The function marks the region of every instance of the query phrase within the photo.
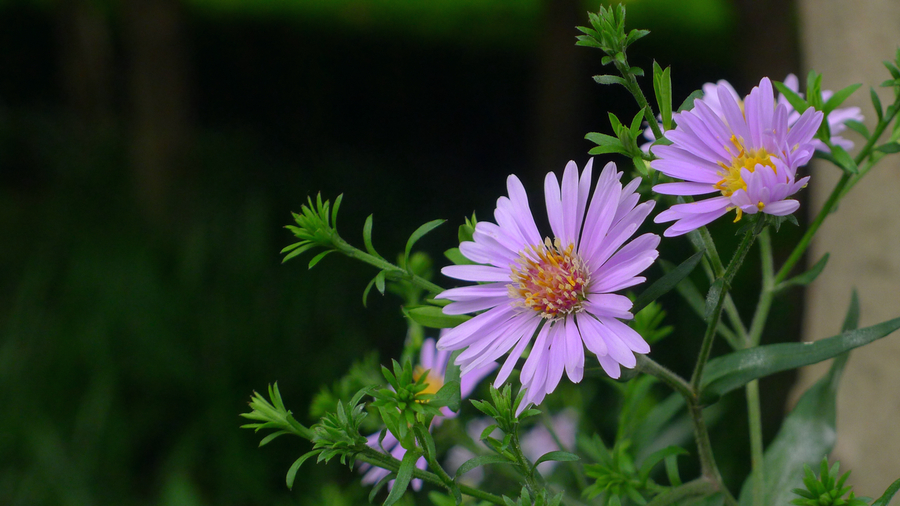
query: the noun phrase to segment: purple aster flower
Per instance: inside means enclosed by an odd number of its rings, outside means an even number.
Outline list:
[[[436,394],[443,386],[446,368],[448,364],[450,353],[436,348],[434,339],[426,339],[421,349],[419,363],[415,370],[414,377],[417,381],[422,374],[427,374],[427,387],[422,393]],[[379,445],[380,432],[368,436],[368,446],[378,450],[382,449],[398,460],[402,460],[406,452],[394,435],[388,431]],[[461,398],[465,399],[473,392],[478,383],[497,367],[496,363],[491,362],[473,371],[460,379],[460,390]],[[365,473],[361,481],[365,484],[375,484],[389,474],[388,470],[363,463],[359,468]],[[452,418],[458,415],[446,407],[441,407],[443,416],[434,416],[430,429],[439,426],[445,418]],[[427,467],[425,457],[420,457],[416,463],[416,467],[423,470]],[[422,483],[420,479],[414,479],[411,484],[415,490],[420,490]],[[388,484],[389,488],[393,486],[393,480]]]
[[[548,452],[563,450],[570,451],[574,447],[578,422],[578,414],[574,409],[568,408],[551,417],[551,425],[555,434],[564,447],[560,448],[556,440],[546,426],[542,424],[536,425],[521,438],[521,444],[523,452],[532,463]],[[558,461],[547,461],[538,465],[538,469],[541,473],[550,474]]]
[[[860,121],[864,119],[859,107],[836,108],[827,116],[831,137],[831,143],[847,150],[852,149],[854,144],[851,140],[843,138],[839,134],[847,129],[845,122],[851,120]],[[720,80],[715,83],[705,83],[701,88],[703,95],[701,99],[719,118],[724,118],[724,112],[718,96],[718,89],[723,88],[743,109],[743,101],[731,84],[724,80]],[[801,116],[786,99],[783,94],[779,93],[777,99],[777,103],[785,105],[788,111],[788,126],[792,128]],[[799,80],[794,74],[789,74],[783,81],[784,85],[802,97],[803,93],[799,93]],[[649,152],[651,144],[656,140],[652,130],[648,127],[644,130],[643,135],[649,142],[641,145],[641,149],[645,152]],[[815,150],[830,152],[829,148],[821,141],[815,138],[810,141]],[[832,90],[822,90],[822,97],[826,102],[833,94]]]
[[[654,192],[670,195],[702,195],[718,191],[721,195],[696,202],[674,205],[654,218],[657,223],[675,221],[663,234],[668,237],[681,235],[705,225],[732,210],[736,211],[738,221],[743,213],[754,214],[758,212],[780,216],[791,214],[799,207],[798,201],[788,198],[806,185],[809,176],[796,180],[796,170],[808,162],[815,150],[811,141],[822,120],[823,114],[810,108],[802,114],[791,127],[788,123],[789,109],[783,104],[777,104],[769,78],[763,78],[741,104],[734,97],[729,85],[716,85],[716,94],[723,114],[717,114],[704,100],[696,101],[693,109],[675,115],[678,127],[667,132],[666,137],[674,143],[668,146],[654,146],[653,153],[660,158],[651,161],[651,167],[670,177],[681,179],[686,182],[665,183],[654,186]]]
[[[638,204],[639,177],[622,187],[621,174],[612,162],[603,169],[589,204],[592,168],[591,159],[580,177],[576,163],[569,161],[560,184],[553,172],[545,176],[545,200],[553,238],[542,238],[536,227],[522,183],[512,174],[507,181],[509,197],[499,197],[494,215],[496,223],[478,222],[472,241],[460,244],[461,253],[478,265],[455,265],[441,269],[449,277],[483,284],[446,290],[437,297],[454,301],[443,308],[445,314],[481,313],[444,334],[438,344],[439,349],[456,350],[466,348],[457,359],[463,376],[509,353],[493,384],[502,385],[529,344],[531,350],[519,377],[526,394],[517,412],[521,413],[529,404],[538,404],[557,387],[564,371],[573,383],[582,381],[586,348],[598,357],[601,367],[613,378],[620,376],[620,365],[631,368],[637,363],[633,353],[649,353],[649,347],[639,334],[618,319],[632,319],[630,299],[613,293],[646,280],[638,275],[657,259],[658,235],[644,234],[627,243],[655,205],[653,201]]]

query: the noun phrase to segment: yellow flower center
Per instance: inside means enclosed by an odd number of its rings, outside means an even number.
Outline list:
[[[436,394],[443,386],[443,379],[432,371],[430,369],[425,380],[426,388],[419,393],[419,395],[426,394]],[[422,366],[416,366],[413,373],[413,380],[418,381],[426,371]]]
[[[574,251],[574,243],[564,247],[558,237],[553,243],[548,237],[541,245],[533,245],[520,253],[519,265],[513,267],[511,277],[513,284],[508,285],[510,297],[518,299],[521,306],[536,311],[545,319],[555,320],[583,310],[583,302],[586,298],[586,289],[589,282],[589,274],[583,261]]]
[[[747,185],[741,176],[742,169],[747,169],[750,173],[754,172],[758,164],[770,167],[777,172],[776,166],[772,160],[773,155],[769,154],[764,148],[748,150],[744,148],[743,144],[733,135],[731,139],[731,144],[724,147],[732,156],[730,167],[723,162],[717,162],[721,169],[717,173],[723,178],[713,186],[720,191],[724,197],[729,197],[742,188],[746,191]],[[740,220],[743,213],[740,208],[735,208],[737,215],[735,222]],[[762,202],[757,205],[762,210]]]

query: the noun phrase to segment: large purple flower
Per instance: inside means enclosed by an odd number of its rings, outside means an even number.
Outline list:
[[[427,373],[427,387],[422,393],[436,393],[443,387],[445,371],[449,361],[450,353],[436,348],[434,339],[426,339],[421,349],[419,362],[414,374],[416,381],[423,374]],[[466,399],[479,383],[498,366],[495,362],[485,364],[479,368],[460,378],[460,390],[461,398]],[[389,431],[379,445],[380,432],[368,436],[368,446],[376,449],[385,451],[400,461],[407,451]],[[361,481],[365,484],[375,484],[389,474],[388,470],[363,463],[359,468],[365,473]],[[452,418],[457,415],[447,407],[440,408],[444,416],[434,416],[430,429],[439,426],[445,418]],[[424,470],[426,466],[426,458],[422,457],[415,463],[418,468]],[[411,484],[415,490],[420,490],[422,483],[420,479],[414,479]],[[390,481],[389,488],[394,484]]]
[[[652,189],[658,193],[672,195],[701,195],[717,192],[721,195],[696,202],[675,205],[655,217],[655,223],[677,221],[663,233],[668,237],[681,235],[705,225],[733,210],[737,212],[736,222],[744,213],[753,214],[760,212],[780,216],[791,214],[799,207],[798,201],[787,198],[805,186],[809,178],[796,179],[797,169],[808,162],[814,151],[812,139],[822,120],[822,113],[809,108],[791,126],[788,122],[789,111],[785,104],[777,104],[769,78],[763,78],[742,103],[736,99],[733,89],[723,83],[716,86],[716,95],[721,111],[720,115],[704,100],[696,101],[693,109],[674,115],[678,127],[665,133],[673,145],[652,147],[652,152],[659,158],[651,162],[651,167],[671,177],[686,181],[660,184]]]
[[[543,238],[536,227],[522,183],[513,175],[507,181],[509,197],[499,197],[494,215],[496,223],[478,222],[472,242],[463,242],[459,249],[469,259],[481,265],[459,265],[444,267],[442,272],[449,277],[483,284],[447,290],[437,297],[454,301],[442,309],[447,314],[481,313],[443,335],[437,346],[445,350],[465,349],[458,358],[463,376],[510,352],[493,384],[502,385],[529,344],[532,348],[519,376],[526,393],[518,413],[530,404],[538,404],[557,387],[564,370],[573,383],[582,381],[586,348],[597,356],[602,367],[613,378],[620,376],[620,365],[630,368],[636,364],[634,353],[649,353],[649,347],[640,335],[618,319],[630,319],[632,303],[627,297],[612,293],[646,280],[638,275],[656,260],[659,236],[646,233],[627,243],[653,208],[654,201],[638,204],[637,178],[622,188],[621,175],[613,163],[607,164],[600,176],[589,204],[592,168],[591,159],[580,177],[576,163],[569,161],[560,184],[553,172],[545,176],[545,200],[553,238]]]

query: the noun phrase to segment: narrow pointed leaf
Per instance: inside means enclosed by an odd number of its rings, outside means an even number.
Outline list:
[[[775,289],[776,293],[789,287],[798,285],[803,286],[810,284],[819,276],[824,269],[829,258],[829,253],[826,253],[810,270],[804,273],[787,280],[777,286]]]
[[[888,506],[894,496],[900,489],[900,478],[891,484],[888,488],[880,498],[871,505],[873,506]]]
[[[853,174],[858,174],[859,170],[857,165],[851,156],[841,146],[833,145],[832,148],[832,156],[837,164],[846,172]]]
[[[390,506],[396,503],[404,494],[410,482],[418,455],[412,451],[407,451],[404,455],[399,468],[396,479],[387,498],[384,503],[384,506]]]
[[[422,225],[413,232],[406,245],[403,265],[408,269],[408,262],[411,251],[414,244],[425,235],[445,222],[447,221],[443,219],[439,219],[428,222]]]
[[[455,474],[457,478],[478,467],[490,464],[501,464],[510,463],[510,461],[505,457],[501,455],[490,454],[475,457],[464,462],[457,470]]]
[[[309,263],[308,268],[311,269],[325,257],[329,254],[334,252],[334,250],[327,250],[320,253],[313,257]]]
[[[596,75],[592,77],[597,83],[602,84],[620,84],[624,86],[626,85],[626,81],[622,77],[611,75]]]
[[[774,81],[773,84],[778,91],[783,95],[795,110],[802,114],[809,106],[809,105],[800,95],[789,88],[781,82]]]
[[[372,241],[373,215],[370,214],[367,218],[364,224],[363,233],[363,238],[366,250],[370,254],[379,258],[381,258],[374,248]]]
[[[844,122],[847,127],[855,131],[861,135],[865,138],[868,139],[871,135],[866,126],[862,123],[858,121],[854,120],[848,120]]]
[[[300,457],[293,463],[288,472],[286,476],[286,483],[288,488],[292,489],[295,478],[298,471],[301,466],[306,460],[320,452],[319,450],[313,450]]]
[[[540,464],[547,461],[559,461],[563,462],[568,461],[575,461],[580,460],[580,457],[570,452],[562,451],[551,451],[543,455],[536,460],[533,466],[534,469]]]
[[[861,329],[846,331],[839,335],[813,342],[799,343],[782,343],[763,346],[751,349],[740,350],[709,361],[703,377],[701,398],[705,400],[711,400],[742,386],[753,380],[779,372],[819,362],[836,356],[884,337],[900,328],[900,317]]]
[[[862,85],[858,83],[846,87],[836,92],[825,102],[822,112],[827,115],[838,107]]]
[[[632,313],[637,313],[649,304],[668,292],[676,286],[686,277],[690,274],[703,258],[704,250],[701,250],[693,255],[652,284],[635,299],[632,309]]]
[[[643,483],[648,479],[652,470],[658,463],[671,456],[684,455],[690,454],[684,449],[673,445],[654,452],[645,459],[641,466],[639,474],[640,479]]]
[[[684,100],[676,112],[680,112],[692,109],[696,99],[702,98],[704,94],[702,90],[695,90]]]
[[[430,306],[421,306],[406,310],[406,314],[414,321],[426,327],[433,328],[452,328],[471,318],[470,316],[462,315],[445,315],[440,307]]]
[[[895,153],[900,152],[900,143],[896,142],[889,142],[875,148],[875,150],[885,153]]]

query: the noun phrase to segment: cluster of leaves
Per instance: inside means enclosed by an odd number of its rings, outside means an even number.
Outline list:
[[[804,464],[804,474],[803,483],[807,488],[803,489],[797,488],[792,491],[801,497],[792,500],[791,504],[799,506],[868,506],[868,499],[856,498],[851,486],[844,485],[850,474],[849,470],[838,478],[839,462],[835,462],[829,470],[827,458],[823,458],[820,467],[820,474],[818,479],[808,465]],[[849,493],[848,497],[844,497]]]
[[[503,500],[506,506],[561,506],[564,495],[562,492],[553,494],[545,489],[535,492],[530,492],[527,487],[522,487],[518,498],[514,500],[504,495]]]
[[[333,251],[332,246],[337,235],[336,226],[338,213],[342,199],[342,195],[336,197],[333,208],[328,200],[322,200],[321,194],[317,194],[315,204],[310,196],[306,205],[301,205],[301,213],[292,213],[296,226],[289,225],[285,227],[293,233],[300,241],[287,246],[281,250],[282,255],[287,253],[282,262],[289,260],[315,247],[324,247],[329,249],[318,254],[309,262],[308,267],[312,268],[327,255]]]
[[[656,465],[664,460],[669,480],[673,487],[682,485],[675,458],[688,453],[679,447],[671,446],[658,451],[647,457],[639,468],[635,465],[634,458],[630,451],[631,442],[626,439],[618,439],[612,449],[607,448],[596,434],[592,441],[592,454],[597,456],[598,463],[585,465],[585,472],[588,477],[594,478],[595,482],[584,490],[584,496],[592,499],[601,495],[600,503],[606,506],[619,506],[630,502],[641,505],[646,504],[648,499],[666,488],[655,483],[649,476]]]
[[[615,61],[623,65],[626,61],[625,51],[631,44],[650,33],[648,30],[641,30],[633,29],[625,34],[625,6],[620,4],[615,7],[609,7],[601,6],[598,13],[589,13],[589,18],[592,28],[582,27],[577,27],[584,35],[577,36],[577,45],[598,48],[607,54],[601,60],[603,66]],[[643,75],[643,70],[634,66],[633,70],[635,75]]]

